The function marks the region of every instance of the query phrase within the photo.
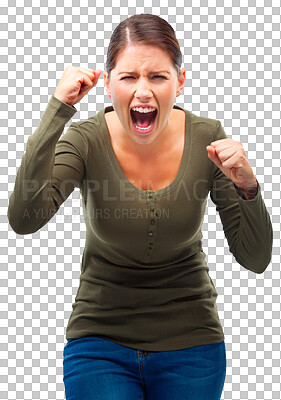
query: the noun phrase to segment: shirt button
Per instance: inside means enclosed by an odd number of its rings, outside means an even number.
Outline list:
[[[147,196],[150,200],[152,197],[152,193],[148,193]]]
[[[155,224],[155,220],[152,219],[151,222],[152,226],[153,225]]]
[[[148,250],[152,250],[152,247],[148,247]]]
[[[147,256],[150,256],[151,254],[152,253],[147,253]]]
[[[149,245],[152,246],[153,246],[154,243],[153,242],[149,242]]]
[[[155,207],[151,206],[150,209],[152,212],[155,210]]]
[[[153,232],[150,231],[148,234],[151,238],[153,236]]]

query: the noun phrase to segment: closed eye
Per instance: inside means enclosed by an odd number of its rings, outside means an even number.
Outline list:
[[[167,79],[166,77],[158,75],[154,75],[152,79],[159,78],[163,79]],[[130,79],[136,79],[132,76],[125,76],[127,77],[122,77],[121,80]]]

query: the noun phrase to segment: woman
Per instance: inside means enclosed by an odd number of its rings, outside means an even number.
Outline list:
[[[113,33],[109,46],[104,83],[113,104],[87,120],[72,123],[59,141],[65,125],[77,110],[74,106],[96,85],[101,71],[69,66],[65,70],[36,130],[29,138],[9,202],[8,217],[12,228],[19,234],[34,233],[46,224],[76,187],[80,188],[87,233],[81,268],[80,284],[66,332],[67,343],[64,349],[64,381],[67,400],[114,399],[161,399],[220,400],[226,373],[226,357],[224,336],[216,308],[217,293],[209,274],[202,246],[201,226],[209,193],[219,213],[230,250],[242,266],[256,273],[263,273],[272,258],[272,228],[270,218],[262,198],[259,184],[254,175],[241,143],[227,137],[219,121],[199,116],[173,104],[176,97],[183,91],[186,69],[181,69],[182,55],[172,27],[160,17],[148,14],[133,15],[119,24]]]

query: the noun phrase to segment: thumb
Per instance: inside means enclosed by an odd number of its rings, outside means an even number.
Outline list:
[[[221,164],[221,162],[216,153],[216,152],[215,148],[209,145],[209,146],[206,147],[207,153],[208,151],[208,156],[214,164],[220,168]]]

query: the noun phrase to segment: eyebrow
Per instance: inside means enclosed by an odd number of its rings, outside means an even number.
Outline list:
[[[169,75],[170,75],[170,72],[169,72],[165,70],[161,71],[158,71],[150,72],[149,75],[156,74],[165,73]],[[126,74],[138,75],[138,73],[137,72],[129,71],[124,71],[122,72],[121,72],[117,75]]]

